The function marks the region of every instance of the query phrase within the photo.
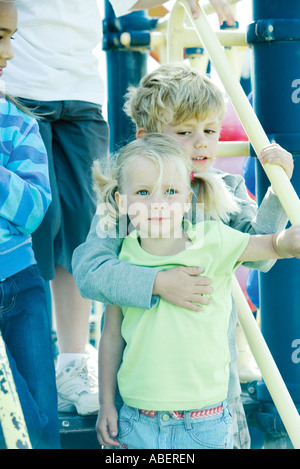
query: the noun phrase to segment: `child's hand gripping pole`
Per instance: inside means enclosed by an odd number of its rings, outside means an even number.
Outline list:
[[[239,117],[257,155],[270,143],[259,121],[240,84],[232,72],[230,65],[216,35],[212,30],[204,12],[199,4],[200,14],[196,21],[192,16],[189,6],[185,0],[179,0],[173,8],[170,16],[168,36],[182,37],[184,18],[188,16],[208,54]],[[300,417],[261,333],[245,298],[238,281],[234,277],[234,295],[239,311],[239,319],[248,341],[250,347],[263,376],[264,380],[280,416],[283,422],[295,449],[300,449]],[[263,167],[286,213],[292,224],[300,224],[300,201],[284,170],[280,167],[266,163]],[[178,50],[175,44],[168,44],[168,53],[174,54],[168,60],[178,60]],[[175,34],[171,33],[174,24]]]

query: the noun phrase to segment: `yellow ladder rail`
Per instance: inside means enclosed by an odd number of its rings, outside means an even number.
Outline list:
[[[26,425],[12,374],[9,363],[4,342],[0,331],[0,421],[7,449],[31,449],[31,445],[28,434]]]

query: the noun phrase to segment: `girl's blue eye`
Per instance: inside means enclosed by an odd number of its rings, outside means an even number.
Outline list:
[[[169,195],[174,195],[176,193],[175,189],[169,189],[165,192]]]
[[[141,196],[148,195],[148,191],[146,190],[140,190],[139,192],[138,190],[138,195],[143,195]]]

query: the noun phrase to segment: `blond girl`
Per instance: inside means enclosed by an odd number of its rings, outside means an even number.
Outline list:
[[[100,409],[97,425],[98,440],[102,445],[136,449],[196,449],[232,447],[232,426],[227,400],[230,356],[227,337],[228,324],[231,308],[231,283],[233,271],[240,262],[274,258],[300,256],[300,227],[296,226],[274,235],[253,236],[231,229],[220,220],[228,214],[239,210],[239,201],[228,190],[221,178],[207,174],[193,174],[192,179],[199,183],[198,210],[203,212],[203,221],[194,225],[187,219],[192,195],[190,159],[172,137],[161,135],[151,135],[132,142],[122,149],[117,157],[111,177],[106,177],[95,167],[94,174],[100,203],[111,205],[107,223],[116,223],[116,217],[128,215],[130,232],[123,242],[119,259],[131,264],[166,270],[178,265],[197,266],[201,262],[215,283],[215,294],[204,312],[194,312],[171,304],[161,299],[153,309],[112,306],[108,308],[99,348],[100,383]],[[124,403],[118,415],[115,405],[117,385]]]

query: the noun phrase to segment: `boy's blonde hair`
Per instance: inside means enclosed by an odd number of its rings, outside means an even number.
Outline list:
[[[124,111],[135,123],[138,128],[144,128],[147,133],[162,132],[164,125],[177,125],[183,122],[194,118],[198,120],[203,120],[210,116],[216,118],[221,122],[224,116],[226,108],[225,99],[221,90],[205,75],[183,63],[171,63],[162,66],[143,77],[139,84],[136,88],[130,87],[125,97]]]
[[[119,212],[115,197],[117,190],[122,195],[122,190],[126,181],[127,169],[130,163],[139,158],[144,157],[150,160],[160,168],[161,177],[171,164],[176,164],[178,171],[183,172],[186,182],[187,194],[191,190],[192,184],[191,172],[192,168],[192,162],[190,158],[174,138],[164,134],[150,134],[142,138],[136,139],[121,149],[114,159],[112,167],[108,172],[108,176],[105,176],[99,161],[94,163],[93,168],[94,188],[97,194],[99,203],[105,204],[106,208],[106,229],[115,226],[119,217]],[[238,201],[228,189],[223,180],[219,175],[208,173],[193,174],[194,179],[193,184],[197,184],[199,187],[197,202],[203,204],[204,215],[207,219],[212,218],[226,220],[229,218],[230,214],[239,211],[239,206]],[[160,177],[156,184],[160,185]]]

